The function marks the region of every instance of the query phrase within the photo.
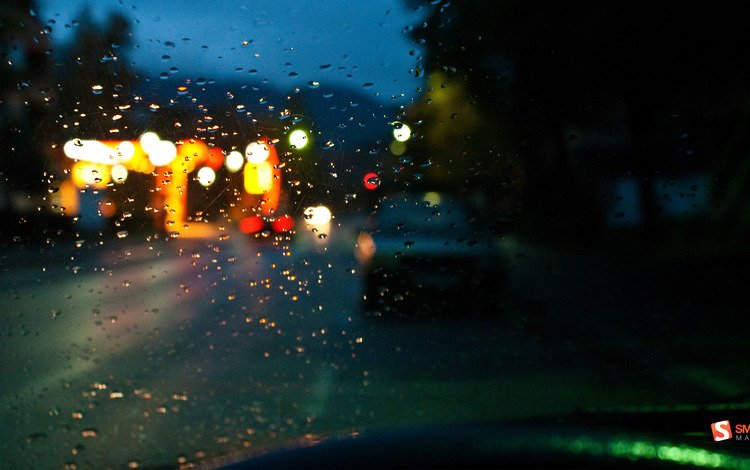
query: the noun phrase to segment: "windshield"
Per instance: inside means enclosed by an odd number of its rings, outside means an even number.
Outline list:
[[[0,423],[0,468],[215,467],[275,451],[391,429],[547,420],[558,423],[576,414],[653,412],[745,402],[750,377],[745,362],[750,184],[747,13],[728,5],[577,2],[381,0],[373,2],[65,0],[11,0],[0,10]],[[718,412],[685,419],[673,443],[741,453],[749,416]],[[632,419],[629,427],[614,419],[617,431],[662,432],[652,421]],[[633,456],[673,460],[674,453],[655,450]],[[726,426],[733,442],[720,443]]]

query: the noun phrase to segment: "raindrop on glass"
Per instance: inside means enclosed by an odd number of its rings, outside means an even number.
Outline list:
[[[373,176],[369,178],[366,181],[367,184],[372,186],[377,187],[380,185],[381,181],[379,177],[377,176]]]

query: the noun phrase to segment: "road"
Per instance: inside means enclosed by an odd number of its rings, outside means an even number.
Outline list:
[[[4,365],[0,385],[0,468],[113,468],[215,462],[266,449],[386,426],[509,419],[567,413],[580,407],[619,406],[727,397],[742,392],[739,359],[722,367],[699,362],[699,355],[677,354],[672,346],[649,340],[608,286],[613,275],[595,261],[584,271],[575,258],[506,237],[501,243],[508,257],[508,289],[499,305],[474,317],[457,313],[440,318],[371,319],[359,312],[360,269],[352,253],[353,228],[343,226],[323,241],[301,234],[288,248],[249,240],[235,233],[216,241],[131,237],[93,237],[81,243],[59,241],[55,246],[8,249],[0,260],[0,356]],[[698,339],[685,328],[680,341],[694,345]]]

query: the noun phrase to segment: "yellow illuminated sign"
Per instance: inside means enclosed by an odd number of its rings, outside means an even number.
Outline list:
[[[111,179],[110,172],[110,166],[105,164],[100,164],[81,161],[74,164],[71,173],[71,177],[76,186],[82,189],[87,188],[102,189],[106,188]]]
[[[271,190],[273,186],[273,175],[274,171],[273,166],[270,162],[265,161],[257,164],[246,164],[244,171],[244,187],[246,192],[250,194],[265,194]]]

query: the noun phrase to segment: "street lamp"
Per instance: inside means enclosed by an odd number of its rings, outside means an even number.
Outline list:
[[[289,143],[293,149],[301,149],[307,145],[308,141],[308,136],[306,132],[300,129],[296,129],[289,134]]]
[[[198,171],[197,176],[198,181],[202,186],[207,187],[213,184],[216,178],[216,175],[213,169],[207,166],[204,166]]]
[[[270,154],[270,150],[268,147],[266,142],[252,142],[247,145],[245,152],[245,156],[248,162],[255,164],[263,162],[267,160]]]
[[[227,156],[225,160],[225,165],[228,171],[235,173],[241,169],[244,163],[244,159],[241,153],[237,151],[231,151]]]
[[[411,130],[409,126],[403,123],[394,123],[393,135],[395,140],[399,142],[405,142],[410,139],[411,135]]]

